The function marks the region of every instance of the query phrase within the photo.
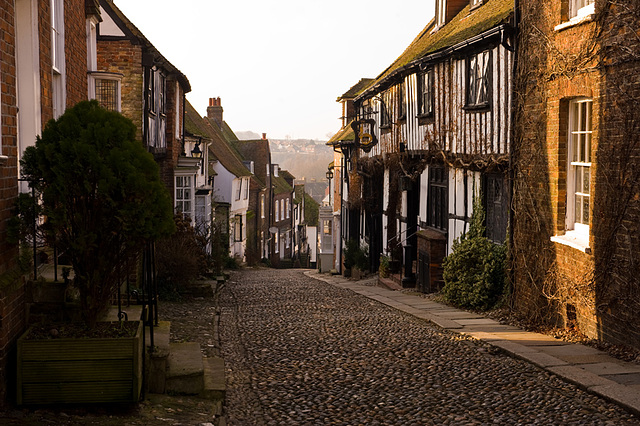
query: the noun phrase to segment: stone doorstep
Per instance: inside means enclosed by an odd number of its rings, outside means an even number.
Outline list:
[[[149,351],[150,339],[149,327],[145,328],[145,342],[149,362],[148,373],[148,392],[162,394],[166,392],[166,385],[167,365],[170,348],[169,339],[170,341],[170,322],[166,321],[159,321],[158,326],[153,328],[154,334],[154,352]]]
[[[224,360],[220,357],[212,357],[210,358],[203,358],[204,370],[204,388],[201,394],[203,397],[214,400],[224,400],[226,392],[225,373]]]
[[[168,363],[166,381],[166,393],[197,395],[204,390],[204,365],[199,343],[193,342],[186,342],[184,343],[170,343],[170,352],[167,361]]]

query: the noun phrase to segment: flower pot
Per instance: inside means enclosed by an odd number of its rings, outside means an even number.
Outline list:
[[[17,401],[19,405],[106,403],[130,403],[139,401],[142,384],[142,359],[143,353],[142,322],[138,321],[137,333],[132,337],[104,338],[68,338],[46,339],[26,339],[29,330],[18,340],[17,355]]]

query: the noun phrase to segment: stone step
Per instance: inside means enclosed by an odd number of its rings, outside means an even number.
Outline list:
[[[206,398],[213,400],[224,400],[226,391],[225,373],[224,360],[220,357],[203,358],[204,368],[204,389],[201,395]]]
[[[170,343],[170,352],[167,360],[168,364],[166,380],[166,393],[197,395],[203,391],[204,387],[204,368],[203,359],[199,344],[195,342],[187,342],[183,343]]]
[[[181,293],[195,297],[212,298],[214,294],[213,284],[216,282],[209,280],[205,280],[203,281],[195,281],[191,283],[184,285],[182,289],[181,288]]]
[[[145,330],[145,338],[149,363],[148,368],[148,392],[153,393],[161,394],[165,393],[166,387],[166,380],[168,364],[168,358],[170,351],[170,321],[159,321],[158,326],[153,327],[154,339],[154,346],[153,351],[149,351],[150,341],[150,335],[148,326]]]

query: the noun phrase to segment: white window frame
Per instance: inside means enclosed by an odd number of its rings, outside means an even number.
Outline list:
[[[237,179],[237,184],[235,196],[235,200],[238,201],[240,200],[242,192],[242,185],[243,179],[241,178],[239,179]]]
[[[195,184],[196,176],[192,174],[179,174],[174,177],[174,188],[175,193],[174,202],[174,208],[176,212],[181,212],[184,216],[189,218],[192,222],[195,218]]]
[[[278,221],[280,220],[279,217],[280,212],[279,207],[279,202],[280,201],[276,200],[275,205],[275,220]]]
[[[595,13],[595,0],[569,0],[569,14],[568,16],[570,20],[580,20],[586,17]]]
[[[51,48],[52,70],[52,91],[53,115],[56,119],[62,115],[65,109],[66,103],[66,92],[65,88],[66,82],[65,55],[64,11],[64,0],[51,0],[50,4],[51,12]]]
[[[92,16],[87,21],[86,29],[87,47],[87,67],[88,71],[97,71],[97,27],[98,21],[96,17]]]
[[[89,72],[89,99],[96,99],[100,102],[97,98],[97,93],[96,86],[98,82],[103,80],[114,81],[116,82],[115,105],[115,111],[121,112],[121,90],[123,74],[103,72]]]
[[[279,232],[276,232],[275,235],[275,253],[279,253],[279,250],[280,236]]]
[[[589,98],[576,98],[569,103],[568,153],[567,174],[567,207],[566,222],[567,230],[572,231],[588,239],[589,231],[591,201],[591,190],[590,183],[592,159],[593,101]],[[578,175],[583,176],[579,185],[577,179]],[[583,210],[586,205],[587,215],[585,216]],[[585,192],[585,177],[588,185]]]
[[[285,208],[284,199],[281,199],[280,202],[280,220],[284,220],[285,218]]]
[[[290,217],[290,200],[288,197],[285,201],[286,219],[289,219]]]
[[[249,184],[250,182],[248,178],[245,181],[244,194],[244,198],[242,199],[247,200],[249,197]]]

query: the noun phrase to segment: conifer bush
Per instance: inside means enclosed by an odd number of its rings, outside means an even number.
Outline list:
[[[455,240],[452,247],[452,253],[446,257],[443,263],[443,274],[445,285],[442,291],[445,300],[459,307],[481,310],[488,310],[494,307],[502,298],[505,292],[505,276],[506,246],[495,244],[484,236],[484,226],[485,212],[478,196],[474,201],[474,207],[469,230],[466,234]]]

